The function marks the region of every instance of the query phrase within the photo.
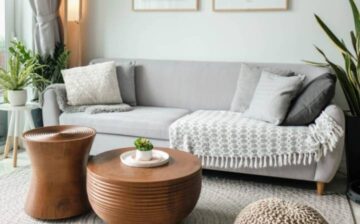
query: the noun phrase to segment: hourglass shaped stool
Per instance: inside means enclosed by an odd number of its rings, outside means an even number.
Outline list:
[[[67,218],[79,215],[88,211],[90,207],[87,196],[86,189],[86,167],[90,150],[96,133],[94,129],[85,127],[73,126],[52,126],[32,130],[23,134],[24,142],[32,164],[32,173],[30,187],[27,198],[25,207],[25,211],[31,216],[38,219],[47,219],[51,220]]]

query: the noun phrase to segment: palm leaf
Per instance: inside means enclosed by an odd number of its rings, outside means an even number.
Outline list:
[[[352,45],[357,57],[359,56],[358,40],[358,39],[355,35],[353,31],[350,32],[351,41]]]
[[[353,57],[353,55],[351,53],[343,43],[343,42],[338,39],[335,35],[329,28],[321,19],[320,17],[315,14],[315,17],[317,21],[321,27],[330,39],[335,45],[342,53],[349,54]]]
[[[331,67],[335,72],[339,80],[348,103],[352,114],[360,116],[360,98],[358,93],[359,93],[356,89],[353,84],[351,84],[348,78],[347,72],[340,66],[335,64],[336,63],[331,62],[322,50],[316,46],[315,47],[319,53],[323,56],[325,60]]]
[[[352,114],[352,115],[356,116],[360,116],[360,13],[358,8],[354,0],[349,0],[354,20],[355,30],[350,32],[351,43],[355,53],[355,55],[352,54],[346,46],[345,42],[341,39],[335,36],[335,35],[319,16],[315,15],[316,20],[325,33],[335,45],[339,49],[340,53],[344,60],[344,67],[332,62],[321,49],[315,46],[316,50],[324,57],[326,63],[315,63],[307,61],[305,62],[318,66],[325,66],[325,64],[329,65],[338,77],[340,83]]]
[[[356,4],[354,0],[349,0],[350,2],[351,7],[353,15],[355,27],[355,29],[358,36],[360,33],[360,14]]]
[[[329,64],[320,62],[316,62],[307,60],[302,60],[303,62],[308,64],[313,65],[317,67],[329,67]]]

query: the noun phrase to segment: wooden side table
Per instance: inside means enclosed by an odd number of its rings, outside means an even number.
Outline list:
[[[7,138],[5,147],[4,152],[4,158],[8,158],[8,154],[9,154],[12,143],[13,143],[13,167],[17,167],[17,153],[19,140],[19,136],[24,132],[28,130],[33,129],[35,128],[33,120],[31,114],[31,110],[39,108],[40,107],[36,104],[28,104],[24,106],[14,107],[9,104],[1,104],[0,107],[0,111],[5,111],[10,113],[10,122],[9,122]],[[23,114],[24,116],[25,121],[24,126],[24,130],[20,131],[20,115]]]
[[[94,129],[85,127],[64,125],[66,126],[51,126],[35,129],[24,133],[23,137],[27,152],[30,156],[32,172],[30,186],[25,206],[26,213],[32,217],[39,219],[52,220],[68,218],[82,214],[88,211],[90,207],[86,191],[86,165],[88,161],[88,157],[96,132]]]

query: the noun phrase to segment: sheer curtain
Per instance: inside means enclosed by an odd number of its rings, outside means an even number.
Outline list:
[[[59,16],[58,12],[60,5],[60,0],[30,0],[30,2],[33,12],[35,20],[34,40],[34,44],[35,50],[43,56],[46,56],[50,54],[53,54],[56,43],[61,41],[60,34]]]
[[[0,0],[0,67],[4,68],[5,67],[6,49],[6,39],[5,18],[6,18],[5,13],[5,0]],[[2,92],[1,88],[0,91],[0,103],[3,101]]]
[[[6,55],[6,49],[7,43],[6,45],[8,34],[9,29],[6,29],[5,23],[6,21],[6,0],[0,0],[0,67],[5,67],[6,61],[5,63]],[[7,129],[7,113],[5,112],[0,112],[0,146],[2,146],[5,142],[6,135]],[[0,103],[4,102],[3,101],[2,91],[0,88]]]
[[[59,14],[60,0],[29,0],[33,13],[35,22],[34,37],[34,50],[39,53],[43,57],[53,54],[56,44],[61,41],[60,30],[60,21]],[[42,113],[41,109],[37,109],[32,111],[32,113],[35,125],[37,127],[43,126],[42,119]]]

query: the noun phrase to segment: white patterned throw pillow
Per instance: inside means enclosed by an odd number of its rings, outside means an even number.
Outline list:
[[[122,100],[118,83],[116,72],[116,66],[114,62],[107,62],[103,63],[92,65],[64,70],[62,70],[62,73],[64,80],[67,94],[68,104],[73,106],[82,105],[107,104],[118,104],[122,103]]]

